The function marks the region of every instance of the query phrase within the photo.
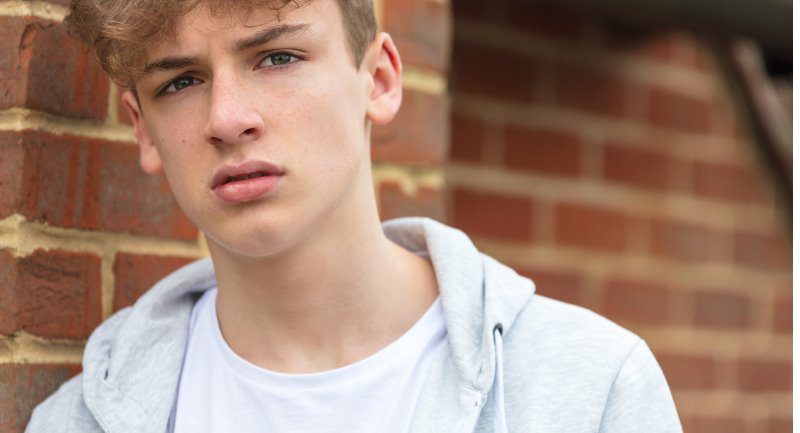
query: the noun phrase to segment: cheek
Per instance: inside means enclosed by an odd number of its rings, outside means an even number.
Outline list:
[[[162,163],[164,172],[174,196],[180,202],[184,202],[183,197],[197,189],[195,185],[201,185],[203,181],[202,172],[204,165],[199,159],[199,153],[196,140],[186,134],[190,132],[176,127],[170,128],[166,126],[162,131],[170,131],[158,137],[157,145]],[[182,208],[185,203],[179,203]]]
[[[302,159],[296,163],[305,164],[322,160],[326,165],[347,158],[357,147],[358,132],[363,132],[361,123],[348,100],[352,99],[341,88],[341,84],[319,78],[305,86],[295,88],[291,91],[280,92],[280,98],[285,104],[265,104],[268,143],[270,137],[277,138],[279,142],[286,142],[292,149],[283,149]]]

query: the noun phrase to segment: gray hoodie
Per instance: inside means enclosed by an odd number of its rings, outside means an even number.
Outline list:
[[[534,294],[533,282],[478,251],[464,233],[426,218],[404,218],[383,223],[387,237],[410,251],[427,251],[435,268],[447,330],[447,342],[434,357],[409,428],[412,433],[468,432],[673,433],[682,432],[678,417],[666,380],[650,349],[641,338],[589,310]],[[203,259],[179,269],[155,285],[134,306],[117,312],[94,332],[86,345],[82,372],[36,408],[26,431],[30,433],[48,432],[165,433],[168,429],[168,420],[175,401],[192,307],[203,292],[216,286],[211,260]]]

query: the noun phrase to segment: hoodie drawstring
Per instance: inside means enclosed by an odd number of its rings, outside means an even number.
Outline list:
[[[494,383],[493,392],[494,426],[495,433],[507,433],[507,429],[504,396],[503,369],[503,357],[502,334],[502,329],[498,324],[494,329],[493,335],[495,346],[495,358],[496,362]]]

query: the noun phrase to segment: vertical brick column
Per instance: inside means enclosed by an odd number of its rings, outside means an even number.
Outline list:
[[[413,215],[421,215],[444,220],[443,169],[449,142],[449,101],[447,86],[451,39],[451,13],[449,0],[376,0],[379,27],[391,35],[400,52],[404,64],[403,83],[403,104],[397,117],[391,124],[373,128],[372,151],[376,192],[382,219]]]
[[[659,359],[673,391],[685,431],[786,432],[791,431],[791,246],[769,185],[718,71],[701,43],[688,34],[667,31],[649,35],[619,34],[599,19],[576,12],[541,7],[524,0],[460,0],[454,3],[453,63],[450,84],[452,101],[451,150],[445,171],[448,221],[473,235],[480,248],[535,279],[539,293],[593,309],[645,337]]]
[[[155,281],[178,266],[202,255],[197,231],[176,206],[163,177],[147,177],[138,166],[138,152],[129,126],[121,123],[117,113],[117,92],[89,54],[66,34],[61,22],[67,12],[65,0],[53,3],[12,1],[0,3],[0,41],[4,58],[0,65],[0,415],[0,432],[23,432],[33,407],[79,371],[83,347],[92,330],[117,309],[130,304]]]

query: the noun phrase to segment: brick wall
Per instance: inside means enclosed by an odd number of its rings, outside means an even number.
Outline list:
[[[747,139],[703,47],[681,34],[645,38],[619,35],[591,20],[552,11],[523,11],[508,0],[492,2],[492,9],[473,0],[386,0],[377,2],[379,21],[394,36],[404,60],[404,106],[394,124],[374,130],[375,181],[382,218],[423,214],[458,225],[474,237],[480,247],[537,280],[539,293],[592,308],[646,337],[667,372],[687,431],[784,432],[790,424],[791,274],[775,203],[748,148]],[[32,407],[78,371],[85,339],[101,320],[133,301],[157,279],[186,262],[207,254],[202,237],[175,205],[163,177],[146,177],[137,166],[137,152],[130,128],[119,109],[118,91],[60,27],[68,1],[34,2],[18,0],[0,3],[0,31],[4,62],[0,62],[0,431],[22,432]]]
[[[128,305],[161,277],[191,260],[207,255],[202,236],[175,204],[164,177],[147,177],[138,166],[138,151],[127,118],[120,109],[119,92],[78,44],[67,36],[61,24],[70,1],[32,2],[19,0],[0,2],[0,178],[0,432],[23,432],[33,407],[79,371],[84,344],[93,329],[113,312]],[[421,213],[444,219],[443,174],[449,131],[449,106],[446,88],[446,70],[449,58],[451,13],[446,1],[392,1],[377,2],[380,24],[392,33],[405,59],[405,103],[396,123],[374,131],[376,189],[384,217]]]
[[[529,6],[530,0],[460,0],[454,3],[454,38],[450,89],[452,102],[451,149],[445,171],[447,221],[471,233],[479,247],[536,280],[538,293],[587,307],[633,330],[647,340],[665,370],[686,432],[728,432],[773,433],[791,431],[791,248],[782,218],[764,171],[752,152],[750,140],[712,58],[701,42],[681,32],[663,31],[648,35],[620,31],[599,19],[575,12]]]
[[[0,3],[0,32],[3,57],[0,66],[0,415],[0,432],[23,432],[33,407],[79,370],[84,342],[96,326],[116,310],[127,305],[165,273],[203,254],[197,231],[176,206],[163,177],[146,177],[138,166],[138,151],[130,129],[118,115],[118,93],[92,59],[77,43],[68,37],[60,23],[66,13],[65,1],[54,3],[13,1]]]

